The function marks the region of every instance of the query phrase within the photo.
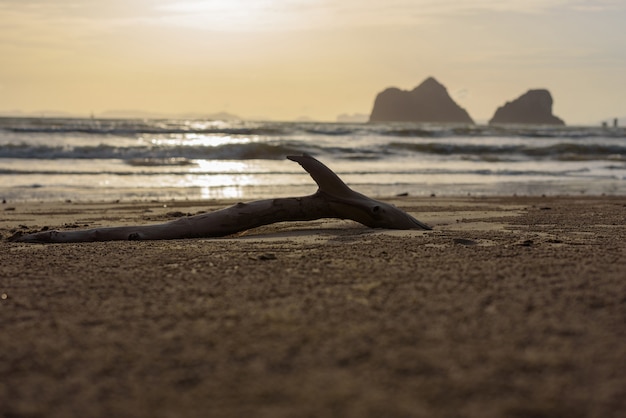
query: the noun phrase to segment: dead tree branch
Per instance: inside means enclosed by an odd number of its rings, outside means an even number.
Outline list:
[[[372,199],[350,189],[333,171],[310,155],[287,156],[287,158],[298,163],[308,172],[319,187],[316,193],[308,196],[260,200],[248,203],[239,203],[233,206],[212,212],[182,218],[161,224],[132,226],[108,227],[83,230],[61,231],[53,230],[11,237],[10,241],[34,243],[58,243],[124,240],[149,240],[212,237],[220,237],[261,226],[284,221],[305,221],[326,218],[350,219],[372,228],[403,229],[431,229],[431,227],[417,220],[405,212],[392,205]]]

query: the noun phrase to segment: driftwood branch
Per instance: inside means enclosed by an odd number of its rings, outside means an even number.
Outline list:
[[[148,240],[211,237],[221,237],[264,225],[285,221],[305,221],[326,218],[350,219],[373,228],[402,229],[431,229],[431,227],[417,220],[405,212],[392,205],[377,201],[352,190],[331,170],[313,157],[305,154],[301,156],[288,156],[287,158],[298,163],[308,172],[319,187],[318,191],[312,195],[301,197],[270,199],[238,204],[221,210],[182,218],[162,224],[97,228],[85,230],[59,231],[47,231],[11,237],[10,241],[36,243],[57,243],[125,240]]]

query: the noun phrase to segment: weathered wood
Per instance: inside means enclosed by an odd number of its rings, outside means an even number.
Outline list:
[[[372,199],[350,189],[333,171],[311,156],[305,154],[300,156],[288,156],[287,158],[300,164],[311,176],[320,188],[316,193],[308,196],[270,199],[238,204],[224,209],[183,218],[160,224],[135,226],[108,227],[83,230],[61,231],[56,230],[11,237],[10,241],[36,243],[57,243],[125,240],[144,240],[175,239],[224,236],[264,225],[285,221],[305,221],[326,218],[350,219],[373,228],[402,229],[431,229],[431,227],[417,220],[405,212],[392,205]]]

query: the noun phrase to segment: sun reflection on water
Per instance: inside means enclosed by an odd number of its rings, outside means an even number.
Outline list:
[[[242,198],[244,193],[242,188],[237,186],[230,187],[222,187],[218,188],[208,187],[204,187],[200,188],[200,197],[203,199],[213,199],[217,198],[232,199],[237,199]]]
[[[255,171],[255,168],[253,163],[246,161],[213,160],[195,160],[196,165],[189,172],[214,173],[249,173]]]
[[[192,133],[182,134],[165,138],[151,138],[146,141],[146,137],[142,139],[142,142],[147,142],[154,146],[196,146],[217,147],[230,144],[248,144],[258,142],[259,138],[253,137],[246,137],[226,135],[212,135]]]
[[[262,181],[258,175],[259,169],[258,165],[251,161],[206,160],[198,160],[196,166],[190,170],[189,175],[185,176],[185,181],[186,186],[193,185],[200,188],[200,194],[202,198],[230,198],[234,199],[243,197],[245,187],[261,185]]]

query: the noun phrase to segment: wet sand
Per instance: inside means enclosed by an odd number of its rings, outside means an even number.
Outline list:
[[[524,417],[619,417],[626,408],[626,197],[579,197],[393,198],[394,203],[435,228],[431,231],[386,231],[369,229],[350,221],[332,220],[276,224],[227,238],[162,241],[71,244],[20,244],[5,241],[16,231],[150,223],[227,206],[234,202],[68,203],[0,204],[0,416],[7,417]]]

